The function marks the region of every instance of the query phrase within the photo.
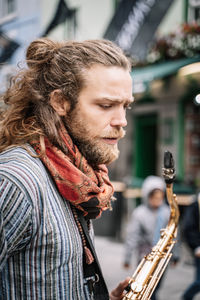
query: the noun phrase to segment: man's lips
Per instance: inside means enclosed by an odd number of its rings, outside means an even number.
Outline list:
[[[124,131],[126,130],[121,129],[120,132],[113,132],[109,134],[108,132],[106,137],[106,133],[104,137],[102,137],[103,142],[107,144],[114,145],[118,143],[118,141],[124,137],[126,132]]]
[[[117,144],[117,143],[119,139],[120,138],[108,138],[104,137],[103,140],[104,142],[108,144],[113,145]]]

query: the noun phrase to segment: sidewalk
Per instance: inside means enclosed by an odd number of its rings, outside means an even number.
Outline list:
[[[132,275],[135,269],[129,271],[122,269],[123,255],[123,250],[124,252],[123,244],[115,241],[109,238],[105,237],[95,236],[95,243],[98,256],[107,285],[108,285],[109,291],[116,287],[118,283],[127,277]],[[180,300],[183,291],[189,284],[193,279],[194,269],[192,264],[187,262],[191,262],[190,257],[188,260],[188,254],[184,246],[181,252],[181,260],[176,267],[169,266],[165,273],[165,277],[163,280],[162,286],[159,291],[159,300]],[[196,300],[200,300],[200,294],[194,299]]]

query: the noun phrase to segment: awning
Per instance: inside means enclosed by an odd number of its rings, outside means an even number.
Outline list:
[[[131,74],[133,81],[133,89],[135,93],[145,91],[146,88],[150,82],[154,80],[163,78],[170,75],[174,74],[181,68],[187,65],[200,61],[200,55],[195,57],[182,59],[164,62],[144,67],[137,68],[137,67],[133,68]]]
[[[45,30],[41,36],[46,36],[57,26],[61,24],[67,20],[65,19],[69,19],[73,20],[74,24],[74,29],[76,26],[76,15],[77,9],[73,9],[69,8],[67,3],[66,0],[59,0],[55,13],[50,23]]]
[[[103,37],[115,42],[121,48],[126,52],[129,56],[136,57],[140,60],[144,60],[147,54],[149,47],[151,44],[156,31],[163,18],[174,1],[172,0],[120,0],[114,15]]]

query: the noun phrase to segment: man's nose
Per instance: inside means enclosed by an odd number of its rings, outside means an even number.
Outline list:
[[[114,113],[111,120],[111,126],[115,127],[116,126],[123,127],[127,126],[126,112],[124,108],[123,109],[119,109],[116,111]]]

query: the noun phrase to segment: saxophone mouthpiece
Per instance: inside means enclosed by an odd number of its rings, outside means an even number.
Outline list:
[[[167,151],[165,151],[164,156],[164,168],[168,168],[169,169],[174,168],[174,162],[173,157],[171,152]]]
[[[164,161],[163,176],[165,180],[165,181],[167,184],[171,184],[174,181],[175,175],[174,160],[171,152],[169,151],[165,151],[164,156]]]

